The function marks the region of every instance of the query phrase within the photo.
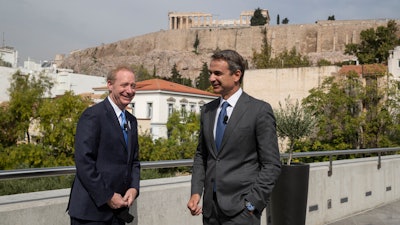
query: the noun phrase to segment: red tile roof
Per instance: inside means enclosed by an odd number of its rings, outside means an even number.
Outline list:
[[[136,85],[136,91],[168,91],[182,93],[196,94],[199,95],[213,96],[217,97],[219,95],[205,91],[198,89],[179,84],[161,79],[149,79],[151,80],[146,80],[137,82]],[[92,88],[97,91],[108,91],[107,86],[103,86],[105,87],[102,87]]]
[[[194,94],[212,96],[220,96],[209,92],[194,88],[179,84],[161,79],[149,79],[151,80],[146,80],[137,82],[136,85],[136,91],[155,91],[153,90],[169,91],[176,92]]]
[[[378,74],[382,75],[386,73],[387,69],[387,66],[380,64],[368,64],[366,65],[345,65],[339,70],[339,74],[347,74],[351,71],[353,71],[360,75],[365,74],[363,75],[370,74]]]

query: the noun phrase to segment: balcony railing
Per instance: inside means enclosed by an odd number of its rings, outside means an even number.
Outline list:
[[[391,148],[382,148],[347,150],[316,151],[314,152],[297,152],[293,153],[293,158],[315,157],[320,156],[325,156],[329,157],[329,168],[328,175],[331,176],[333,169],[333,156],[345,155],[364,154],[368,154],[377,153],[378,156],[377,167],[379,170],[381,166],[381,157],[382,153],[392,153],[396,154],[400,151],[400,147],[393,147]],[[76,170],[75,166],[68,166],[64,167],[36,168],[27,169],[9,170],[0,170],[0,180],[14,179],[39,177],[54,176],[75,174]],[[151,161],[141,162],[141,168],[146,169],[169,168],[179,167],[192,166],[194,160],[190,159],[184,159],[180,160]],[[284,159],[289,157],[289,154],[285,153],[280,155],[283,160]]]

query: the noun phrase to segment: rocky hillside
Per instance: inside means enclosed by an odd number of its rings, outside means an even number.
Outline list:
[[[155,69],[156,74],[163,77],[169,77],[174,63],[182,76],[193,79],[199,75],[204,62],[208,63],[211,55],[216,49],[235,49],[248,60],[250,68],[252,68],[252,52],[260,49],[265,33],[262,31],[267,30],[267,38],[275,54],[285,49],[295,48],[299,52],[310,57],[314,62],[322,58],[335,62],[346,60],[353,58],[343,54],[344,46],[349,43],[359,43],[359,33],[363,30],[387,25],[387,20],[371,20],[361,21],[356,20],[352,21],[322,21],[315,24],[268,26],[236,28],[215,28],[159,31],[95,47],[72,52],[67,56],[56,61],[59,67],[72,69],[77,73],[105,76],[109,70],[119,64],[142,65],[152,74]],[[194,42],[199,39],[198,52],[194,52]]]

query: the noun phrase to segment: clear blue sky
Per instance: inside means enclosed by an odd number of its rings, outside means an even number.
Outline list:
[[[334,0],[282,0],[278,1],[256,0],[146,0],[142,1],[124,0],[0,0],[0,22],[1,46],[5,45],[13,47],[18,51],[20,64],[29,57],[34,61],[53,60],[56,54],[67,54],[72,51],[100,45],[104,43],[110,43],[144,34],[168,29],[168,12],[200,12],[213,14],[215,19],[238,19],[241,11],[253,10],[259,7],[268,10],[271,18],[271,25],[275,25],[278,13],[281,19],[287,17],[290,24],[306,24],[313,23],[318,20],[325,20],[333,14],[337,20],[372,19],[400,19],[400,0]]]

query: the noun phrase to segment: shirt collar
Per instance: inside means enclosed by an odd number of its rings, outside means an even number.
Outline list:
[[[122,111],[112,100],[109,95],[108,97],[107,97],[113,108],[117,117],[119,117]]]
[[[243,92],[244,91],[240,88],[239,87],[238,91],[237,91],[230,97],[226,100],[225,100],[221,98],[220,101],[219,107],[221,107],[221,105],[222,105],[224,101],[228,102],[231,107],[234,108],[238,100]]]

